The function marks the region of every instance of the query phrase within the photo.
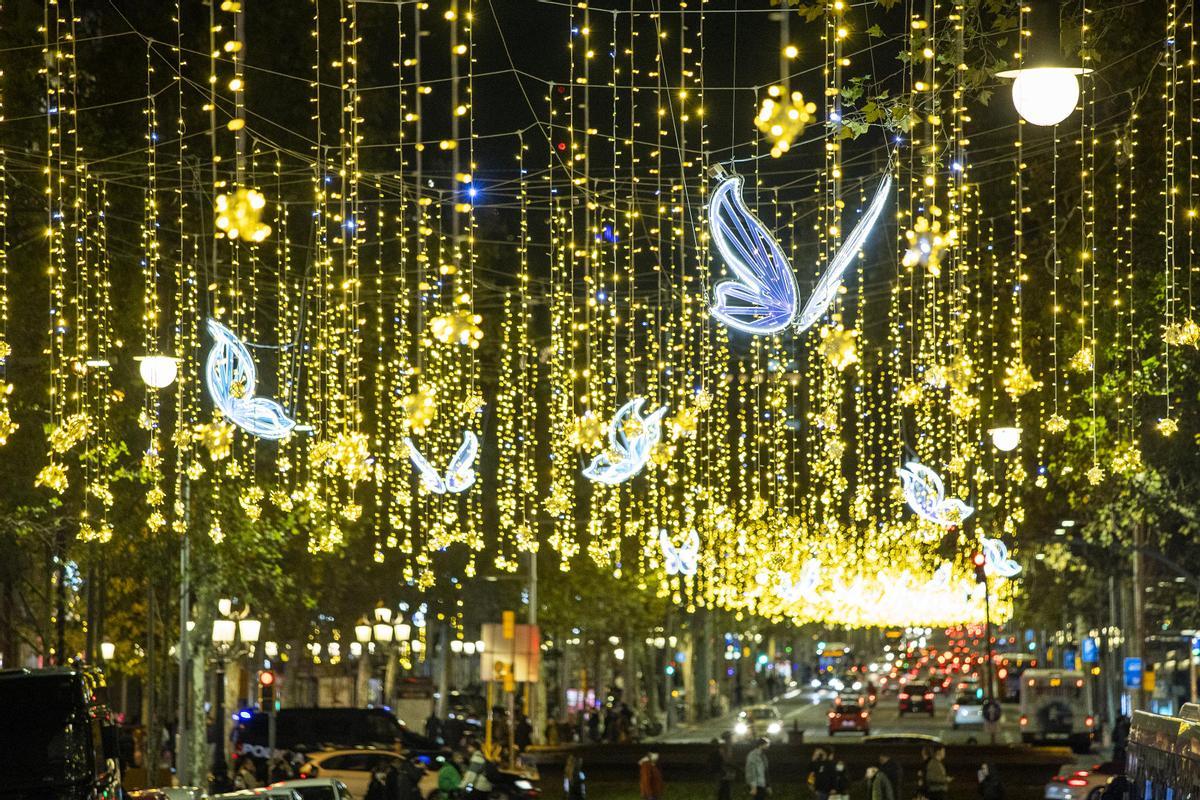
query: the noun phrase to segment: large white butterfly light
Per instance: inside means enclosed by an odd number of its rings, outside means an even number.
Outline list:
[[[943,527],[958,526],[974,512],[974,508],[957,498],[947,498],[942,480],[938,474],[931,469],[916,461],[910,461],[897,471],[902,481],[904,496],[911,509],[920,517]]]
[[[721,257],[737,278],[719,282],[714,288],[713,315],[725,325],[752,334],[770,334],[782,331],[795,321],[800,332],[809,328],[823,316],[837,295],[845,271],[859,251],[882,212],[891,187],[891,175],[884,177],[870,206],[834,256],[798,317],[799,292],[793,268],[782,248],[769,230],[747,207],[742,194],[743,180],[739,175],[726,176],[714,191],[709,202],[710,235]]]
[[[582,474],[591,480],[610,485],[618,484],[628,480],[640,472],[650,458],[651,452],[661,437],[661,421],[667,410],[664,405],[645,417],[640,413],[646,398],[636,398],[626,403],[613,417],[608,429],[609,449],[595,457]],[[626,429],[626,424],[631,422],[636,431],[632,436]]]
[[[1007,546],[1004,542],[997,538],[981,537],[981,546],[985,559],[986,566],[996,575],[1005,579],[1014,577],[1021,572],[1021,566],[1014,560],[1010,558]]]
[[[214,319],[207,319],[207,328],[214,341],[206,360],[205,376],[208,392],[217,408],[232,423],[259,438],[277,440],[287,436],[296,428],[296,422],[288,417],[281,405],[273,399],[256,397],[256,368],[246,345],[228,328]]]
[[[699,536],[696,530],[690,530],[681,544],[677,546],[673,543],[669,534],[664,528],[659,530],[659,544],[664,558],[666,574],[671,575],[694,576],[698,568],[698,559],[700,544]]]
[[[408,448],[410,459],[417,470],[426,489],[435,494],[458,493],[465,491],[473,485],[476,479],[476,474],[473,466],[478,450],[478,440],[474,432],[468,430],[463,432],[463,441],[455,455],[451,458],[444,477],[436,471],[419,451],[409,437],[404,437],[403,441]]]

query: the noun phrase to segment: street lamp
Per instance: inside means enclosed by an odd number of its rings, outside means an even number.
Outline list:
[[[211,791],[228,791],[234,788],[228,774],[228,767],[225,755],[225,714],[224,705],[226,660],[247,653],[252,653],[261,631],[261,621],[247,616],[235,620],[227,616],[232,610],[232,601],[223,598],[217,605],[223,616],[215,618],[212,625],[212,644],[217,667],[216,674],[216,698],[214,711],[217,725],[216,742],[211,770],[213,775]]]
[[[1004,452],[1010,452],[1016,449],[1019,444],[1022,431],[1021,427],[1009,426],[998,426],[988,430],[994,446],[997,450]]]
[[[1037,126],[1053,126],[1067,118],[1075,110],[1080,94],[1078,76],[1090,73],[1090,69],[1065,65],[1059,46],[1059,3],[1048,0],[1032,0],[1028,4],[1028,18],[1025,26],[1029,32],[1029,47],[1019,68],[998,73],[998,77],[1013,78],[1012,95],[1014,106],[1024,120]]]
[[[174,383],[177,376],[179,358],[163,355],[150,355],[136,358],[139,363],[139,373],[144,383],[149,387],[155,389],[165,389]]]
[[[111,661],[115,655],[115,643],[105,640],[100,643],[100,652],[102,660],[106,662]]]

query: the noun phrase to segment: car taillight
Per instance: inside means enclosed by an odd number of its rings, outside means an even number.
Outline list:
[[[1089,774],[1089,770],[1078,770],[1074,772],[1074,777],[1081,777],[1086,778]]]
[[[1094,719],[1091,715],[1085,718],[1085,725],[1090,728],[1094,726]]]
[[[832,719],[836,717],[836,713],[834,712],[829,712],[828,715],[829,718]]]
[[[1019,720],[1019,724],[1022,726],[1026,726],[1028,724],[1028,720],[1027,716],[1023,715],[1022,715]]]
[[[909,699],[909,694],[903,692],[899,694],[899,699],[904,700],[905,700]]]
[[[869,716],[868,715],[867,712],[861,712],[860,714],[860,718],[865,719]]]
[[[1067,785],[1075,787],[1082,787],[1087,785],[1087,781],[1081,778],[1076,778],[1074,777],[1067,780]]]
[[[960,706],[959,704],[955,704],[952,706],[952,710],[956,711],[959,710]]]

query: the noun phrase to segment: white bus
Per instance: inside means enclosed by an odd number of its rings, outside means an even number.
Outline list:
[[[1090,692],[1084,674],[1078,671],[1039,669],[1026,669],[1022,676],[1020,698],[1020,727],[1022,740],[1027,743],[1067,743],[1077,753],[1089,752],[1095,731],[1095,719]]]

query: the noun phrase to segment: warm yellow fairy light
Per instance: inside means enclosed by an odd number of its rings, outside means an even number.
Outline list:
[[[266,198],[255,189],[239,188],[232,195],[224,194],[218,195],[215,202],[215,225],[220,232],[234,241],[240,238],[253,242],[262,242],[271,234],[271,227],[260,220],[266,205]]]

